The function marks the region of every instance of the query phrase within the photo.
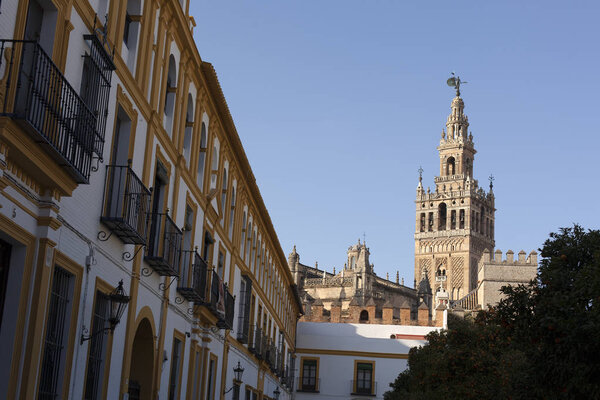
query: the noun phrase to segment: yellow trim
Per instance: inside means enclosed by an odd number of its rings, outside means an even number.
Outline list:
[[[176,398],[179,399],[181,391],[181,384],[183,372],[183,361],[185,357],[185,350],[186,338],[185,334],[175,329],[174,329],[173,333],[173,337],[171,355],[171,363],[173,359],[175,347],[175,339],[179,340],[181,344],[181,351],[179,357],[179,363],[177,372],[178,374],[176,378],[178,382],[177,385],[177,389]],[[172,366],[170,362],[169,367],[169,378],[168,389],[171,385],[171,374]],[[188,374],[190,369],[188,368]]]
[[[51,273],[47,282],[46,291],[43,296],[44,304],[43,308],[44,312],[40,314],[43,320],[43,328],[36,333],[43,332],[37,335],[36,341],[39,345],[38,357],[39,363],[36,369],[36,384],[27,388],[27,393],[32,393],[33,388],[39,389],[39,374],[40,376],[43,360],[44,348],[43,344],[47,327],[48,310],[47,305],[50,299],[52,283],[52,278],[55,268],[58,266],[72,274],[74,279],[71,306],[71,316],[68,327],[68,334],[65,346],[64,372],[61,393],[61,397],[66,398],[68,397],[72,365],[73,353],[76,340],[77,320],[79,313],[79,301],[80,297],[83,272],[83,267],[59,251],[55,249],[53,263],[51,268],[48,268],[44,265],[40,266],[45,269],[51,269]],[[46,252],[44,251],[44,260]]]
[[[359,363],[362,364],[371,364],[372,367],[371,372],[371,393],[368,394],[372,394],[374,393],[374,389],[375,367],[375,361],[371,360],[356,360],[354,361],[353,388],[353,393],[357,393],[357,374],[358,370],[357,367]]]
[[[307,361],[316,361],[315,391],[319,391],[320,390],[319,379],[319,371],[320,359],[319,357],[303,356],[300,359],[300,368],[299,375],[298,386],[297,390],[302,390],[302,386],[304,367],[304,362]]]
[[[18,309],[17,319],[14,339],[12,343],[12,357],[9,381],[7,392],[7,398],[15,398],[18,381],[19,369],[24,339],[25,322],[26,310],[29,299],[30,288],[33,270],[35,247],[35,237],[2,214],[0,214],[0,230],[6,233],[9,237],[22,244],[25,248],[25,262],[23,272]]]
[[[71,176],[38,144],[34,142],[24,130],[8,117],[0,117],[0,136],[8,147],[9,161],[16,165],[36,182],[43,183],[45,187],[40,188],[42,193],[46,188],[59,193],[64,196],[70,196],[77,185]]]
[[[106,344],[105,353],[103,377],[103,380],[101,384],[101,391],[98,396],[103,399],[106,395],[108,386],[108,377],[110,369],[110,365],[112,352],[113,337],[113,332],[109,330]],[[97,293],[100,292],[108,296],[114,289],[110,284],[99,277],[96,277],[93,300],[91,309],[92,311],[89,323],[89,333],[92,334],[98,329],[93,324],[94,314],[96,305]],[[91,350],[91,346],[89,343],[86,360],[84,388],[84,394],[87,386],[87,375],[89,364],[89,355]]]
[[[344,356],[367,357],[376,358],[399,359],[408,359],[408,354],[394,353],[387,353],[369,352],[359,351],[341,350],[319,349],[300,348],[296,348],[296,353],[313,354],[333,355],[340,356]]]

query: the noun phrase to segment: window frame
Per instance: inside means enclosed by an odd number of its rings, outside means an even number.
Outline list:
[[[309,356],[307,357],[301,357],[300,364],[300,371],[298,383],[298,387],[297,392],[306,392],[319,393],[320,389],[319,384],[319,371],[320,357],[315,357]],[[315,364],[314,389],[306,388],[310,385],[305,386],[304,382],[305,364],[307,362],[314,362]]]
[[[107,336],[103,351],[104,353],[102,378],[99,387],[98,398],[105,398],[108,386],[108,377],[110,369],[113,341],[113,332],[109,330]],[[92,305],[92,314],[90,324],[90,333],[93,333],[99,330],[94,324],[95,313],[98,297],[98,293],[102,293],[103,295],[108,297],[114,289],[110,285],[110,284],[99,277],[96,277],[94,296],[94,299]],[[89,370],[89,362],[92,349],[92,341],[96,338],[92,338],[89,342],[87,353],[84,386],[84,398],[86,398],[87,385],[88,383],[87,377]],[[110,301],[107,305],[110,307]],[[110,308],[108,311],[110,316]]]
[[[173,334],[173,339],[171,347],[170,369],[169,375],[168,390],[167,399],[179,399],[181,391],[181,384],[183,367],[183,363],[185,356],[185,350],[186,338],[184,334],[174,329]],[[180,345],[178,357],[176,367],[173,363],[176,346],[177,340]],[[177,368],[176,373],[175,381],[177,382],[173,382],[173,368]],[[175,383],[175,392],[171,398],[171,389],[174,383]]]
[[[375,360],[354,360],[354,373],[353,378],[354,376],[353,393],[351,394],[370,395],[375,395]],[[370,392],[366,392],[360,391],[359,393],[358,383],[359,379],[358,376],[359,368],[358,368],[360,364],[367,364],[371,365]],[[365,389],[360,389],[363,390]]]

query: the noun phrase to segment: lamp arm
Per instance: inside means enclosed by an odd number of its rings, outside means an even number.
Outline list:
[[[86,341],[91,339],[99,334],[104,332],[107,331],[113,331],[114,328],[110,327],[106,327],[101,329],[100,329],[90,335],[86,336],[85,335],[84,333],[81,334],[80,343],[81,345]],[[86,331],[88,330],[83,330]]]

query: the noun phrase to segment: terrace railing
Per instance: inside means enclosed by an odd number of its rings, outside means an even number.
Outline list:
[[[150,229],[150,233],[146,249],[145,261],[161,276],[180,276],[180,270],[182,233],[169,216],[165,213],[149,213]]]
[[[147,215],[150,204],[150,190],[146,188],[142,182],[129,166],[108,165],[107,169],[104,193],[104,200],[101,221],[126,244],[138,244],[145,245],[147,241]]]

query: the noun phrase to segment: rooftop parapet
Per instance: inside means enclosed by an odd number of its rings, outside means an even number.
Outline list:
[[[514,264],[523,265],[536,265],[537,267],[538,262],[537,255],[538,255],[536,251],[531,251],[528,256],[524,250],[520,251],[517,256],[517,260],[514,259],[514,253],[511,249],[506,252],[506,257],[503,261],[502,251],[498,249],[494,252],[494,256],[495,257],[491,258],[491,254],[487,248],[483,253],[481,260],[482,263],[500,265],[510,265]]]

